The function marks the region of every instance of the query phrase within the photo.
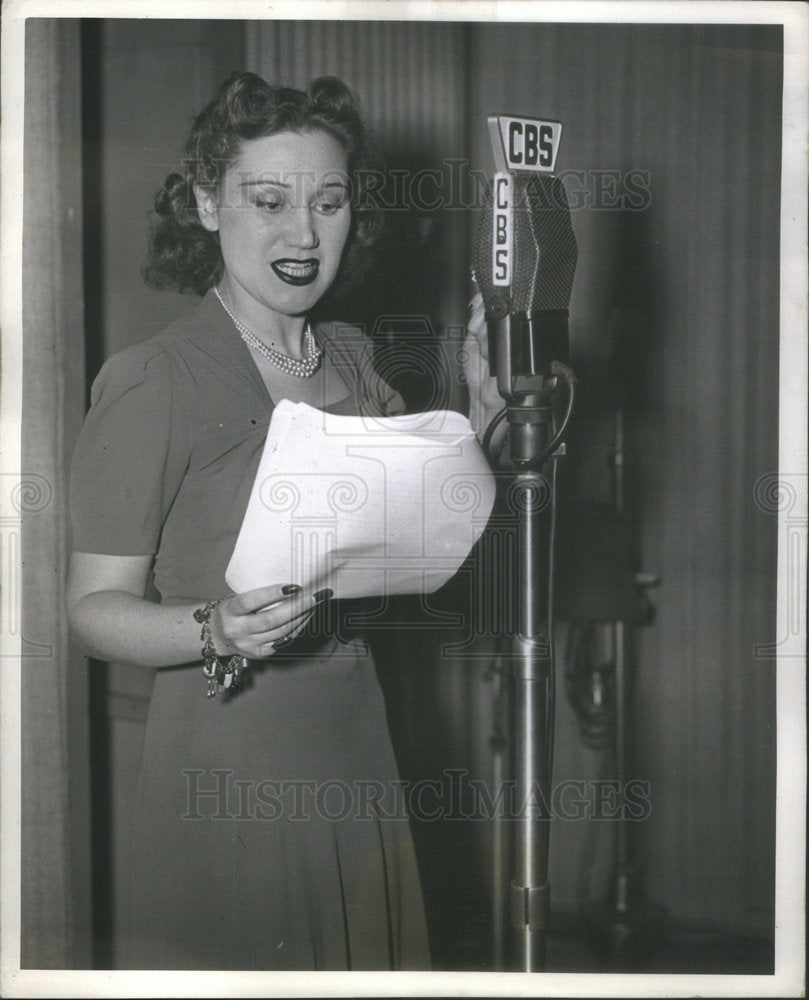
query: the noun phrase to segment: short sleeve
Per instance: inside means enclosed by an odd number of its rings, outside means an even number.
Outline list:
[[[90,408],[77,444],[71,469],[70,500],[74,550],[111,555],[145,555],[157,552],[162,527],[187,465],[187,448],[176,411],[171,360],[164,352],[144,344],[110,358],[93,384]]]

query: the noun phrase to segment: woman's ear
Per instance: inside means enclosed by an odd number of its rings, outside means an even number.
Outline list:
[[[198,217],[203,227],[210,232],[215,232],[219,230],[218,213],[217,201],[214,193],[211,189],[203,187],[195,183],[193,188],[197,206]]]

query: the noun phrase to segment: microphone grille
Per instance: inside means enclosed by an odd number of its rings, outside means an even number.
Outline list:
[[[487,316],[500,319],[505,313],[526,313],[547,310],[567,310],[577,261],[577,246],[571,222],[566,192],[560,179],[549,174],[513,174],[512,238],[513,242],[511,283],[509,287],[495,286],[493,282],[493,183],[487,185],[476,241],[475,254],[476,279],[483,295]]]

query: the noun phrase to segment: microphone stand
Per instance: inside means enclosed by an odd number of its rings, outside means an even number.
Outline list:
[[[546,447],[551,416],[550,394],[544,387],[540,393],[509,399],[506,409],[510,432],[510,458],[518,470],[512,486],[512,504],[518,519],[518,633],[511,638],[514,754],[513,788],[518,812],[513,833],[513,864],[509,892],[510,923],[514,933],[515,959],[522,972],[544,970],[546,960],[546,934],[550,915],[549,850],[549,817],[544,806],[550,799],[551,756],[550,725],[552,666],[550,623],[542,609],[540,580],[542,525],[541,515],[546,504],[547,490],[540,466],[532,466]]]
[[[520,971],[543,971],[546,960],[546,936],[550,918],[549,839],[555,687],[552,624],[554,506],[553,493],[542,473],[545,460],[565,453],[561,440],[570,417],[574,399],[575,376],[568,366],[557,360],[549,365],[550,375],[511,376],[511,316],[499,320],[500,329],[496,337],[498,390],[506,403],[504,412],[509,428],[509,456],[516,471],[509,491],[510,507],[517,517],[517,551],[516,565],[517,629],[510,642],[512,696],[513,810],[508,814],[513,821],[512,871],[508,891],[508,907],[514,947],[514,963]],[[551,434],[555,419],[551,399],[561,376],[568,388],[568,407],[559,430]],[[543,516],[551,496],[550,525],[544,532]],[[546,591],[541,587],[543,559],[547,568]],[[484,443],[490,440],[498,419],[489,427]]]
[[[663,940],[664,909],[645,896],[643,872],[632,843],[632,821],[623,816],[615,825],[614,868],[606,901],[587,916],[588,931],[599,952],[615,969],[628,969],[654,951]],[[622,796],[632,772],[633,730],[633,675],[636,670],[633,639],[633,623],[619,619],[611,624],[615,673],[615,778]],[[624,411],[619,407],[614,417],[614,449],[611,462],[613,469],[613,506],[619,515],[625,514],[625,444]],[[660,582],[656,574],[636,573],[635,584],[639,590],[655,586]]]
[[[555,684],[552,627],[555,464],[550,489],[541,472],[547,459],[564,453],[562,442],[575,398],[575,376],[566,363],[569,353],[568,304],[578,254],[563,183],[552,174],[562,123],[491,115],[488,121],[497,171],[488,190],[477,238],[482,264],[480,279],[488,330],[490,372],[506,405],[484,434],[484,448],[502,417],[507,417],[510,458],[515,471],[509,498],[517,519],[516,596],[517,626],[509,645],[512,686],[513,792],[518,813],[508,812],[513,828],[512,872],[508,890],[508,907],[518,968],[525,972],[544,969],[550,908],[549,837]],[[567,385],[567,409],[557,431],[551,398],[560,379]],[[547,536],[543,539],[543,518],[549,496],[551,500]],[[541,588],[543,558],[547,559],[546,591]],[[531,249],[524,255],[514,253],[521,246]]]

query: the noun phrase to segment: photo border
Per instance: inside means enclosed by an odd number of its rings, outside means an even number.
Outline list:
[[[463,2],[325,2],[305,0],[258,3],[249,0],[177,2],[70,0],[20,0],[4,4],[2,42],[2,379],[2,473],[20,474],[22,405],[22,229],[24,29],[25,17],[133,17],[219,19],[304,19],[586,22],[779,23],[784,26],[784,87],[782,152],[779,472],[798,483],[796,506],[779,514],[777,635],[789,637],[777,650],[776,948],[774,976],[746,976],[549,973],[200,973],[19,970],[20,832],[20,640],[2,629],[2,722],[0,744],[2,759],[2,818],[0,980],[2,994],[9,997],[134,996],[434,996],[438,995],[527,996],[799,996],[804,988],[804,934],[806,738],[805,713],[807,474],[807,135],[809,131],[807,49],[809,10],[804,4],[757,2],[712,3],[693,0],[666,2]],[[790,552],[796,525],[800,536],[800,580],[790,578]],[[10,620],[5,594],[2,622]],[[796,598],[800,622],[794,620]]]

